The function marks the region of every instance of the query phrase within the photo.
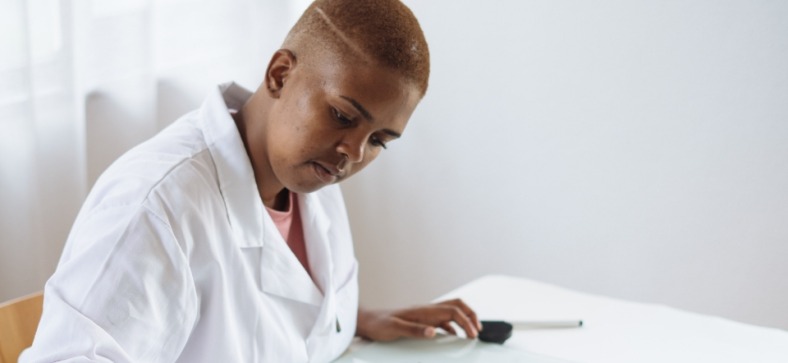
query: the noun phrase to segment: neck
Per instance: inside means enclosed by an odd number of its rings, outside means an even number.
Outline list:
[[[277,210],[286,210],[288,203],[288,193],[282,184],[277,181],[271,167],[265,143],[265,131],[267,108],[264,95],[260,95],[260,92],[255,92],[244,105],[233,117],[251,163],[260,198],[265,206]]]
[[[274,197],[273,206],[265,205],[269,208],[278,211],[288,211],[290,207],[290,190],[284,189]]]

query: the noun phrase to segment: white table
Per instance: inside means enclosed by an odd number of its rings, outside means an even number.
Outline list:
[[[421,362],[483,362],[488,360],[519,362],[551,362],[566,361],[580,363],[653,363],[713,362],[718,363],[788,363],[788,331],[749,325],[717,317],[688,312],[661,305],[637,303],[578,292],[527,279],[496,275],[478,278],[436,300],[460,297],[475,309],[483,320],[550,320],[583,319],[583,328],[517,330],[503,346],[460,339],[443,338],[436,341],[400,341],[393,343],[356,343],[338,362],[378,362],[410,361],[415,357],[422,355]]]

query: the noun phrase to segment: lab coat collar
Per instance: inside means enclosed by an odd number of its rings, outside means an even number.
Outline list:
[[[300,264],[289,249],[262,206],[248,155],[235,123],[230,114],[230,109],[239,110],[252,93],[232,82],[216,88],[202,106],[201,113],[206,142],[216,165],[220,189],[224,199],[230,223],[236,236],[236,243],[242,248],[265,247],[261,262],[261,280],[264,292],[321,307],[320,312],[310,336],[327,334],[336,328],[337,311],[333,273],[334,267],[329,241],[331,223],[316,193],[299,194],[298,198],[310,266],[314,281],[301,269],[299,273]],[[267,246],[264,241],[271,241]]]
[[[230,109],[239,110],[252,93],[234,83],[227,83],[215,88],[200,108],[202,126],[205,131],[205,139],[217,169],[219,187],[224,199],[228,219],[236,236],[235,241],[241,247],[261,247],[263,243],[262,221],[264,212],[257,188],[251,163],[236,125],[230,114]]]

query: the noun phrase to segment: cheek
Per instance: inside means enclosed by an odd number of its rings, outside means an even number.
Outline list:
[[[271,141],[276,143],[281,151],[293,156],[297,154],[303,155],[312,153],[322,148],[330,136],[317,125],[321,120],[316,120],[312,114],[306,113],[299,113],[297,114],[292,114],[283,122],[279,124],[278,131]]]

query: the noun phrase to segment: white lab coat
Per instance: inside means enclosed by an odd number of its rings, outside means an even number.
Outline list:
[[[158,135],[125,154],[102,175],[88,197],[74,225],[55,273],[45,285],[43,316],[32,347],[22,355],[21,362],[84,361],[117,362],[327,362],[339,356],[350,343],[355,331],[358,300],[357,269],[346,212],[339,187],[335,185],[298,197],[313,282],[281,236],[261,202],[249,160],[228,108],[239,109],[250,93],[232,83],[216,89],[199,110],[186,115]]]

